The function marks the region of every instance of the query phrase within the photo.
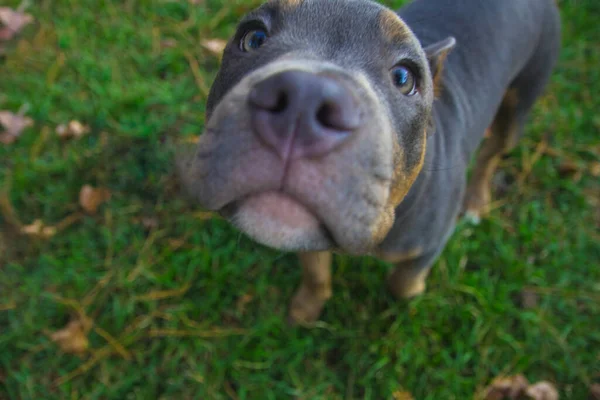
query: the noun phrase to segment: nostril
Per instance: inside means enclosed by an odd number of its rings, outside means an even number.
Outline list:
[[[360,106],[360,100],[355,97],[353,91],[342,82],[334,77],[290,70],[273,75],[255,84],[248,96],[253,131],[263,143],[274,151],[283,159],[305,157],[317,157],[326,155],[357,133],[363,121]]]
[[[273,88],[268,85],[269,82],[265,82],[267,84],[263,84],[256,87],[250,92],[249,101],[252,106],[273,113],[282,113],[289,107],[290,101],[289,94],[284,90],[273,90]]]
[[[289,102],[288,95],[284,92],[280,92],[277,97],[277,99],[274,107],[270,108],[270,112],[271,111],[275,113],[280,113],[284,111],[288,106]]]
[[[317,122],[323,127],[331,129],[331,130],[344,131],[356,129],[360,124],[360,115],[354,107],[352,107],[348,104],[341,103],[337,101],[326,101],[317,109],[316,118]]]
[[[325,103],[318,108],[316,117],[318,122],[322,125],[329,128],[336,128],[335,124],[332,120],[332,114],[334,113],[334,109],[331,104]]]

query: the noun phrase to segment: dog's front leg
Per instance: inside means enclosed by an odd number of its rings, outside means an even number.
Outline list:
[[[289,322],[292,324],[298,324],[314,322],[318,319],[326,302],[332,296],[331,279],[331,268],[332,254],[329,252],[312,252],[308,253],[300,253],[299,257],[303,272],[302,283],[292,299],[289,312]]]
[[[394,264],[395,266],[388,278],[388,286],[394,296],[399,299],[410,299],[423,293],[426,288],[426,280],[429,274],[438,252],[428,253],[422,253],[419,249],[405,255],[387,256],[385,260]]]

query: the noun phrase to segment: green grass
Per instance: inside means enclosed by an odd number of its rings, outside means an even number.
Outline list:
[[[551,86],[536,108],[524,139],[503,165],[497,197],[504,202],[477,228],[462,223],[434,269],[427,294],[408,304],[397,304],[383,287],[388,266],[370,258],[336,257],[334,271],[334,296],[316,327],[289,329],[285,323],[286,306],[301,276],[295,256],[261,248],[219,220],[206,220],[178,196],[166,143],[183,140],[202,132],[204,105],[203,85],[209,85],[218,67],[217,59],[200,49],[199,40],[230,35],[237,20],[255,1],[207,0],[194,7],[186,1],[38,0],[28,10],[37,18],[0,61],[0,109],[17,110],[25,103],[36,124],[12,146],[0,146],[0,191],[7,194],[19,220],[28,224],[38,218],[52,225],[79,211],[78,192],[84,184],[109,187],[114,197],[94,216],[83,217],[47,241],[15,236],[4,206],[0,253],[0,399],[285,399],[390,399],[393,391],[408,390],[418,399],[468,399],[498,374],[524,373],[530,379],[555,381],[565,399],[586,399],[587,386],[600,378],[600,182],[586,168],[600,160],[600,50],[599,7],[596,0],[562,2],[565,47]],[[48,337],[80,312],[93,319],[89,352],[81,356],[64,354]],[[53,133],[57,124],[76,119],[90,125],[93,132],[79,141],[60,141]],[[560,170],[565,161],[575,162],[583,171],[580,180]],[[537,294],[537,304],[524,309],[520,301],[524,290]],[[142,217],[155,218],[159,226],[149,230],[139,222]],[[127,350],[121,355],[106,339],[105,331]],[[554,151],[535,154],[542,137]],[[174,41],[174,47],[160,45]]]

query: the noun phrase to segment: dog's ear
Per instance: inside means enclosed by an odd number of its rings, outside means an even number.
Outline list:
[[[437,98],[441,93],[443,85],[442,79],[444,62],[449,53],[456,45],[456,41],[454,37],[448,37],[448,38],[430,45],[424,48],[429,64],[433,81],[434,97]],[[435,132],[435,126],[432,115],[430,117],[427,129],[427,135],[430,136]]]
[[[424,48],[429,64],[433,81],[435,95],[438,96],[441,90],[442,84],[442,76],[443,66],[447,56],[451,50],[455,47],[456,41],[454,37],[448,37],[448,38],[430,45]]]

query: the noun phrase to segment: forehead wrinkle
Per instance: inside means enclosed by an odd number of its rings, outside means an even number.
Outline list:
[[[380,29],[383,36],[388,42],[397,42],[411,39],[411,32],[407,25],[403,22],[399,16],[390,9],[384,9],[379,13],[378,20]]]

